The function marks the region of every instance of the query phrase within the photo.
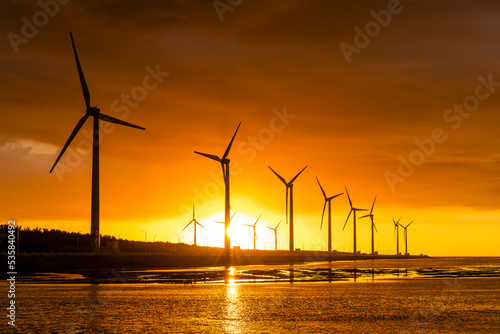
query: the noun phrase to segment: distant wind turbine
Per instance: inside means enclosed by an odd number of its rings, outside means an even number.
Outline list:
[[[282,177],[269,166],[268,166],[275,175],[285,184],[286,190],[286,222],[290,221],[289,234],[289,248],[290,252],[294,252],[294,241],[293,218],[293,183],[297,178],[307,167],[307,166],[302,169],[294,178],[292,178],[290,182],[286,182],[284,178]],[[290,207],[289,214],[289,218],[288,215],[288,206]]]
[[[325,211],[325,209],[328,202],[328,252],[331,253],[332,251],[332,240],[331,219],[331,200],[343,194],[343,193],[338,194],[334,196],[328,197],[327,197],[325,192],[320,183],[318,178],[316,177],[318,183],[323,195],[325,200],[323,209],[321,222],[320,229],[322,229],[322,225]]]
[[[206,228],[198,222],[195,217],[195,207],[193,202],[193,217],[191,221],[186,225],[182,231],[184,231],[192,222],[194,226],[194,244],[196,247],[197,243],[197,240],[196,225],[198,225],[204,228]]]
[[[352,204],[349,194],[346,187],[345,186],[346,194],[347,194],[351,209],[349,213],[343,228],[342,231],[344,230],[350,216],[352,212],[353,214],[353,253],[357,255],[357,249],[356,230],[356,212],[359,211],[369,211],[366,209],[362,209],[353,207]]]
[[[400,226],[399,222],[401,218],[396,222],[392,217],[395,229],[395,231],[394,229],[396,239],[397,251],[396,255],[399,255],[399,224]]]
[[[50,171],[51,173],[66,150],[76,135],[90,116],[93,116],[93,144],[92,167],[92,183],[91,206],[91,251],[95,253],[99,253],[100,243],[100,219],[99,208],[100,204],[99,195],[100,194],[99,187],[99,120],[145,130],[144,128],[101,113],[99,108],[90,106],[90,95],[77,53],[72,34],[70,33],[71,40],[77,67],[86,107],[85,115],[80,119],[60,153]]]
[[[230,256],[230,250],[231,246],[230,237],[228,233],[228,229],[230,225],[230,169],[229,167],[230,161],[227,157],[240,126],[242,122],[240,122],[230,142],[221,158],[215,155],[203,153],[195,151],[196,153],[218,162],[221,164],[223,177],[225,186],[225,219],[224,223],[225,225],[224,242],[225,256],[228,260]]]
[[[405,226],[401,225],[403,224],[398,224],[404,229],[404,233],[405,249],[405,255],[408,255],[407,240],[407,229],[413,222],[412,220],[410,223]]]
[[[277,230],[281,222],[281,220],[275,228],[274,228],[266,226],[268,228],[274,231],[275,237],[275,251],[277,251],[277,245],[278,241],[277,236]]]
[[[360,218],[370,217],[371,221],[371,237],[372,235],[371,242],[371,253],[374,254],[375,254],[374,247],[374,230],[378,232],[374,223],[373,217],[374,219],[373,211],[374,205],[377,197],[376,195],[374,200],[369,214],[361,217]]]
[[[253,224],[244,224],[244,226],[248,226],[253,228],[254,236],[254,250],[256,250],[256,241],[257,237],[256,230],[256,225],[258,222],[261,216],[261,214],[257,219],[255,223]]]

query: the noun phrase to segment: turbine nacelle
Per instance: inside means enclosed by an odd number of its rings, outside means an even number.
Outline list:
[[[86,113],[91,116],[99,116],[100,114],[100,109],[96,107],[91,107],[87,109]]]

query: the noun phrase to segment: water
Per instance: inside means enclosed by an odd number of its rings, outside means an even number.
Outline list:
[[[394,263],[373,261],[350,263],[334,263],[334,271],[358,267],[355,283],[353,276],[331,281],[311,281],[311,277],[317,277],[315,269],[325,272],[325,263],[293,267],[304,270],[291,281],[269,282],[265,269],[275,272],[286,271],[283,266],[271,267],[258,267],[258,275],[265,276],[262,283],[243,283],[223,284],[210,282],[191,284],[154,284],[117,284],[128,279],[130,273],[121,273],[109,284],[40,284],[26,283],[17,285],[16,302],[17,308],[16,331],[20,333],[285,333],[500,333],[500,280],[495,262],[474,261],[457,263],[448,261],[427,260],[424,272],[405,268],[399,271],[399,277],[392,271]],[[244,271],[245,282],[249,282],[247,273],[256,270],[251,268],[234,269],[233,276]],[[386,270],[372,277],[371,271],[362,269],[371,266]],[[477,272],[478,276],[472,278],[470,272]],[[313,273],[309,277],[303,273]]]

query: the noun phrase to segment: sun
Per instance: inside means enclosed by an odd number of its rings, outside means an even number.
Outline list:
[[[249,226],[245,226],[245,224],[252,225],[254,224],[258,217],[240,211],[232,214],[234,215],[229,228],[228,233],[231,239],[231,247],[238,246],[244,249],[249,248],[253,248],[253,229]],[[224,212],[220,212],[206,218],[202,224],[205,226],[205,229],[200,229],[200,235],[203,235],[198,244],[201,245],[206,245],[214,247],[224,247],[224,223],[220,223],[224,221]],[[266,224],[261,218],[258,223],[257,228],[257,235]],[[264,243],[257,240],[257,248],[262,249],[264,248]],[[203,244],[203,239],[206,242]]]

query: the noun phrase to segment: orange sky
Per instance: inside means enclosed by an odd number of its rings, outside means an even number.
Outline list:
[[[149,240],[175,241],[190,218],[190,206],[197,201],[197,219],[208,229],[199,231],[199,244],[222,245],[222,227],[210,221],[223,218],[223,191],[219,164],[192,153],[196,150],[221,156],[240,120],[241,127],[229,156],[235,169],[231,179],[232,206],[238,213],[233,221],[239,233],[233,241],[245,248],[252,244],[252,229],[240,227],[262,215],[257,227],[260,249],[273,243],[273,232],[263,226],[274,226],[285,217],[285,187],[266,166],[270,165],[287,180],[308,165],[295,184],[296,247],[326,249],[326,228],[319,229],[323,199],[315,178],[319,178],[328,196],[343,192],[346,185],[356,206],[368,208],[377,194],[374,214],[377,227],[376,247],[382,254],[395,252],[392,217],[414,222],[409,229],[409,252],[436,255],[499,255],[500,215],[500,136],[498,131],[500,102],[500,45],[498,41],[500,3],[485,0],[477,7],[467,1],[358,1],[354,4],[338,1],[243,2],[219,14],[210,1],[140,1],[75,1],[50,7],[53,17],[42,14],[38,1],[6,1],[0,22],[4,34],[0,50],[0,136],[1,220],[15,218],[23,225],[89,232],[91,160],[87,146],[91,122],[84,126],[59,164],[68,168],[49,173],[50,167],[85,109],[69,36],[72,31],[91,95],[91,106],[97,105],[103,113],[146,127],[146,132],[124,127],[108,128],[101,145],[101,233],[142,241],[146,229]],[[332,201],[334,249],[352,251],[352,221],[341,231],[350,207],[345,194]],[[368,221],[358,221],[358,250],[370,251]],[[278,234],[284,249],[288,249],[288,225],[281,223]],[[22,26],[39,19],[36,33]],[[185,242],[192,242],[191,226],[182,233]],[[412,170],[401,168],[401,159],[413,162]],[[157,81],[147,76],[154,70],[161,72]],[[355,36],[368,28],[368,37]],[[416,141],[426,144],[423,154]]]

